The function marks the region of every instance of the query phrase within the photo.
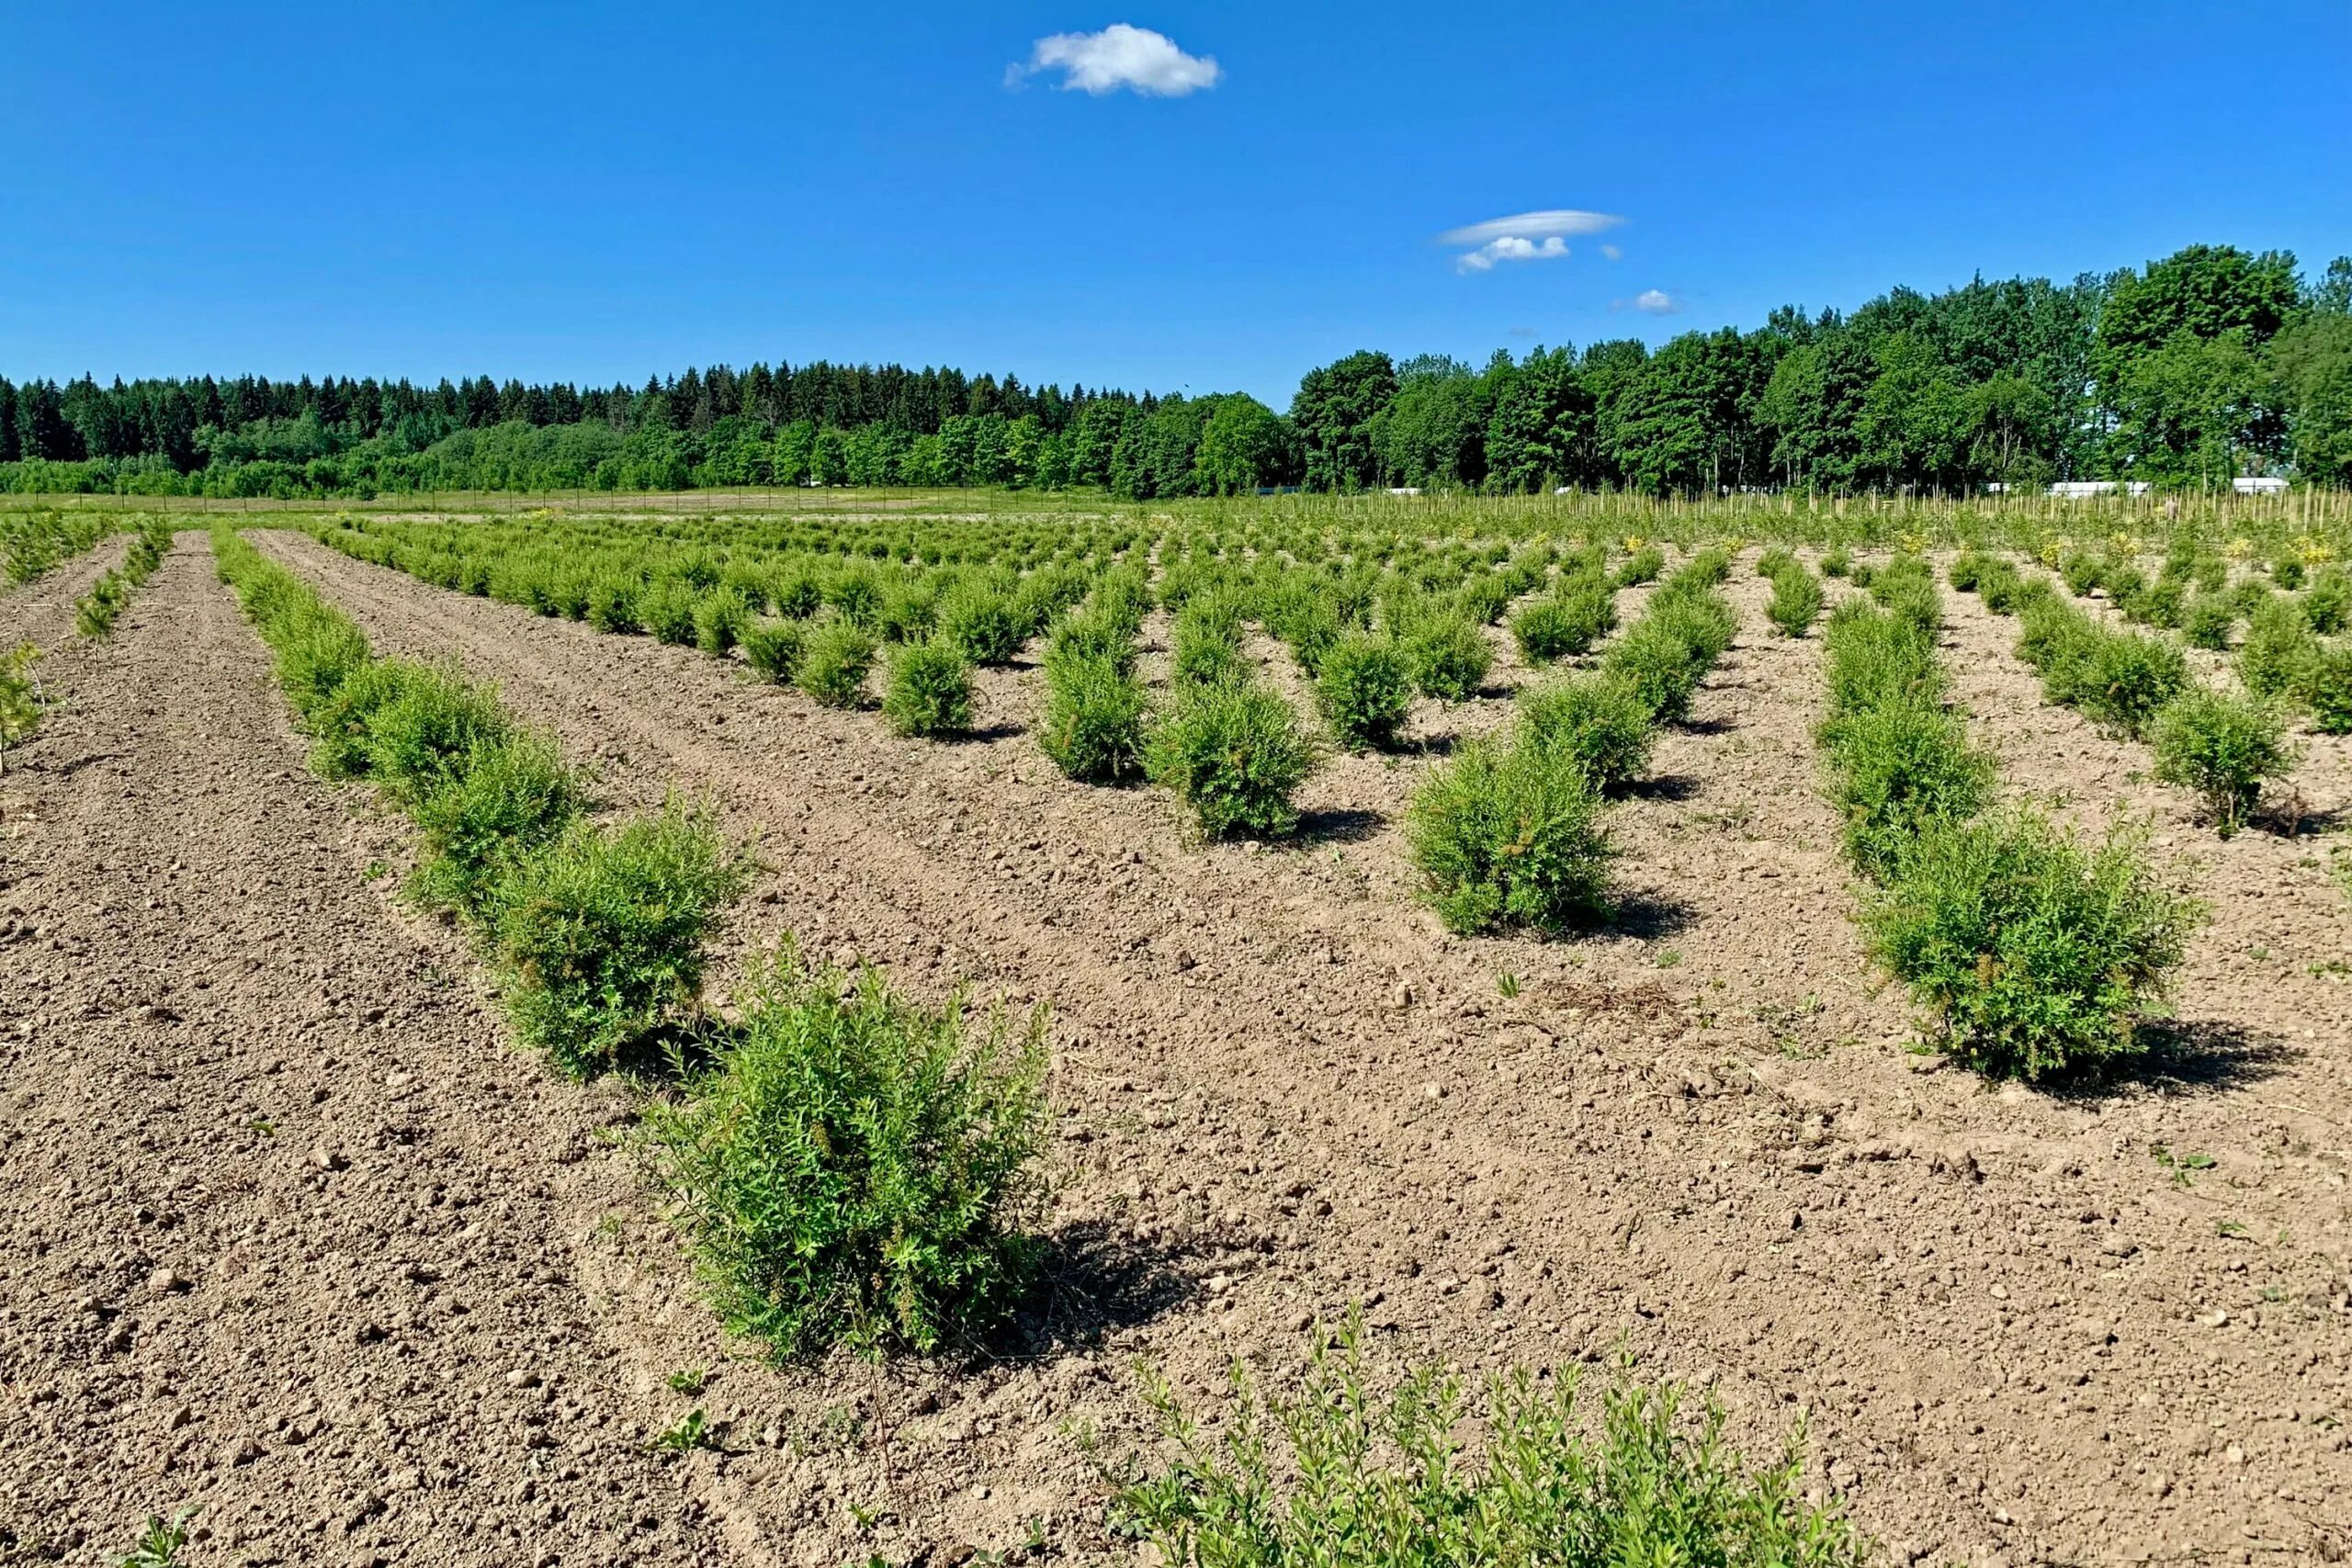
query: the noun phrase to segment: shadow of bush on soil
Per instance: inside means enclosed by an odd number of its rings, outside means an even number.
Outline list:
[[[1107,1334],[1148,1324],[1200,1294],[1204,1286],[1182,1267],[1190,1259],[1218,1256],[1228,1250],[1224,1238],[1205,1235],[1181,1246],[1148,1242],[1122,1234],[1104,1221],[1086,1221],[1066,1225],[1047,1236],[1035,1290],[1009,1321],[968,1348],[982,1359],[1040,1361],[1098,1347]]]
[[[1616,895],[1600,924],[1605,931],[1646,942],[1674,935],[1689,929],[1697,919],[1693,907],[1680,900],[1650,892],[1634,892]]]
[[[1700,781],[1690,774],[1669,773],[1639,779],[1625,784],[1618,793],[1624,797],[1674,803],[1684,802],[1697,795],[1701,789]]]
[[[2100,1100],[2128,1087],[2179,1094],[2227,1092],[2245,1088],[2282,1072],[2305,1054],[2301,1048],[2282,1039],[2222,1021],[2151,1020],[2141,1024],[2138,1035],[2144,1047],[2140,1054],[2084,1073],[2047,1077],[2038,1086],[2053,1099]]]
[[[1291,841],[1302,849],[1328,843],[1363,841],[1376,833],[1386,820],[1379,812],[1364,808],[1344,807],[1305,811],[1301,814]]]

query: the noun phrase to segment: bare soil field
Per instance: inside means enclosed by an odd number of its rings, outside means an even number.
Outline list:
[[[1625,919],[1576,942],[1451,938],[1412,900],[1398,815],[1431,756],[1331,758],[1301,792],[1306,828],[1295,847],[1191,846],[1150,792],[1085,789],[1055,773],[1026,732],[1040,682],[1028,666],[982,672],[978,739],[917,743],[695,654],[435,589],[288,533],[249,536],[356,619],[382,651],[452,660],[596,767],[616,803],[704,795],[764,863],[733,938],[739,952],[790,930],[817,953],[868,959],[933,999],[964,982],[1054,1010],[1056,1286],[990,1351],[934,1361],[770,1368],[721,1339],[632,1165],[621,1091],[561,1083],[507,1043],[455,938],[397,901],[402,830],[308,774],[261,649],[189,535],[107,644],[57,661],[67,702],[0,784],[0,1048],[7,1052],[6,1283],[0,1372],[23,1415],[6,1428],[0,1562],[115,1551],[144,1513],[198,1504],[199,1562],[959,1562],[977,1551],[1131,1562],[1102,1524],[1107,1474],[1153,1438],[1132,1364],[1148,1357],[1195,1405],[1214,1399],[1237,1357],[1278,1382],[1301,1360],[1310,1323],[1363,1305],[1379,1358],[1558,1370],[1632,1353],[1646,1373],[1714,1386],[1752,1452],[1804,1416],[1810,1473],[1903,1562],[2333,1562],[2352,1547],[2352,1192],[2343,900],[2305,840],[2193,829],[2185,797],[2145,782],[2146,754],[2042,702],[2007,623],[1947,597],[1955,691],[2019,788],[2061,793],[2086,818],[2140,809],[2214,916],[2194,942],[2166,1050],[2137,1078],[2097,1090],[2000,1089],[1913,1051],[1900,998],[1874,986],[1812,744],[1823,683],[1817,641],[1772,636],[1751,570],[1731,581],[1743,631],[1613,824]],[[2352,807],[2339,743],[2316,745],[2297,782],[2316,821]],[[1502,716],[1495,702],[1417,708],[1409,736],[1432,752]],[[645,1439],[705,1407],[718,1442],[665,1462]]]

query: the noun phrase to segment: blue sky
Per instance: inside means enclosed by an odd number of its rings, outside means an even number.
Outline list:
[[[1283,407],[1303,369],[1360,346],[1458,354],[1757,322],[1776,303],[1851,306],[1899,281],[1931,289],[1986,276],[2106,271],[2200,240],[2295,250],[2309,273],[2352,247],[2352,117],[2324,81],[2352,55],[2352,6],[2077,1],[1937,6],[1215,4],[559,5],[0,4],[0,84],[15,150],[0,165],[0,371],[12,377],[266,372],[623,380],[720,360],[899,360],[1135,388],[1250,390]],[[1622,219],[1607,231],[1557,235],[1568,253],[1468,267],[1438,235],[1507,216],[1562,209]],[[1117,24],[1162,34],[1178,59],[1037,41]],[[1163,94],[1066,87],[1071,72],[1136,65]]]

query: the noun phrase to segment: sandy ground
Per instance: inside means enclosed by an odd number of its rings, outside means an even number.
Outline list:
[[[595,1137],[625,1099],[555,1082],[503,1042],[452,942],[390,898],[401,835],[303,773],[258,649],[190,538],[77,682],[77,712],[12,776],[0,1040],[10,1039],[7,1381],[34,1416],[5,1437],[17,1536],[108,1538],[141,1511],[201,1500],[225,1561],[515,1562],[514,1540],[568,1561],[951,1561],[968,1548],[1125,1558],[1102,1530],[1102,1471],[1147,1438],[1129,1363],[1147,1354],[1203,1401],[1236,1355],[1279,1373],[1296,1365],[1308,1320],[1365,1302],[1381,1359],[1558,1367],[1631,1348],[1648,1373],[1713,1383],[1752,1450],[1805,1413],[1813,1471],[1901,1561],[2310,1561],[2352,1546],[2346,1125],[2344,907],[2306,840],[2206,835],[2137,751],[2041,703],[2005,624],[1948,595],[1958,692],[2019,783],[2096,813],[2143,806],[2216,914],[2183,978],[2177,1041],[2140,1079],[2099,1091],[1997,1090],[1909,1050],[1900,1000],[1873,987],[1816,773],[1819,644],[1773,637],[1745,568],[1732,585],[1746,629],[1616,822],[1627,925],[1575,943],[1450,939],[1410,899],[1397,816],[1429,755],[1335,759],[1308,785],[1298,848],[1187,847],[1164,798],[1064,782],[1026,737],[1036,671],[988,672],[978,740],[912,743],[695,655],[438,591],[288,535],[258,536],[395,652],[453,658],[598,767],[616,802],[704,793],[768,863],[730,941],[738,950],[793,930],[820,954],[868,957],[926,998],[965,979],[1055,1010],[1058,1285],[1001,1346],[952,1363],[765,1369],[718,1340],[623,1151]],[[699,1405],[721,1430],[718,1449],[657,1464],[641,1438]],[[1498,699],[1416,715],[1426,741],[1496,722]],[[2317,809],[2344,804],[2342,755],[2319,748],[2304,771]],[[673,1393],[668,1371],[704,1368],[703,1393]],[[125,1219],[131,1191],[172,1224]],[[423,1256],[430,1282],[387,1272]]]

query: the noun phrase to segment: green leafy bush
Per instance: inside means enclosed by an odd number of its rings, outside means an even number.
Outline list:
[[[1619,588],[1634,586],[1654,581],[1664,571],[1666,562],[1663,550],[1657,546],[1647,546],[1633,551],[1621,561],[1613,581]]]
[[[2352,619],[2352,577],[2341,567],[2330,566],[2316,572],[2303,596],[2302,604],[2305,620],[2314,633],[2330,637],[2343,631]]]
[[[913,737],[933,737],[965,733],[973,721],[970,669],[962,648],[943,636],[928,642],[899,644],[890,657],[882,710],[885,717],[899,735]]]
[[[586,622],[599,631],[615,634],[634,635],[643,630],[643,623],[638,608],[641,585],[633,579],[618,576],[600,577],[588,591]]]
[[[2231,634],[2236,619],[2236,607],[2223,595],[2205,592],[2189,602],[2183,618],[2184,638],[2191,647],[2216,652],[2227,651]]]
[[[1615,626],[1614,591],[1604,579],[1580,576],[1563,580],[1552,593],[1521,608],[1511,618],[1510,628],[1523,658],[1532,664],[1547,663],[1566,656],[1584,653]]]
[[[1523,737],[1508,746],[1486,737],[1469,742],[1417,789],[1408,812],[1408,833],[1427,898],[1449,930],[1469,935],[1506,926],[1525,926],[1554,933],[1597,918],[1605,910],[1607,841],[1599,821],[1601,802],[1596,784],[1571,752],[1541,746]]]
[[[492,689],[474,685],[452,670],[411,665],[390,699],[376,706],[366,720],[368,772],[403,810],[412,810],[464,773],[476,750],[497,746],[507,739],[512,727]]]
[[[1392,745],[1408,712],[1415,683],[1405,656],[1393,638],[1380,634],[1352,633],[1342,637],[1324,655],[1317,685],[1317,699],[1334,737],[1341,746],[1352,750]]]
[[[1136,660],[1136,628],[1110,613],[1089,610],[1066,615],[1055,623],[1048,635],[1043,660],[1049,671],[1057,662],[1107,660],[1122,674],[1133,672]]]
[[[1804,1501],[1801,1457],[1793,1440],[1778,1463],[1753,1470],[1724,1442],[1724,1411],[1710,1397],[1690,1418],[1680,1389],[1615,1383],[1604,1389],[1599,1420],[1589,1417],[1574,1374],[1543,1385],[1522,1371],[1494,1380],[1474,1410],[1459,1380],[1427,1366],[1386,1396],[1370,1393],[1352,1325],[1329,1352],[1318,1345],[1306,1386],[1294,1402],[1262,1400],[1236,1363],[1230,1416],[1213,1440],[1157,1379],[1147,1391],[1175,1455],[1169,1469],[1123,1488],[1114,1516],[1156,1545],[1161,1562],[1209,1568],[1456,1568],[1706,1565],[1713,1568],[1859,1568],[1871,1560],[1865,1541],[1836,1513]]]
[[[29,640],[0,655],[0,752],[28,739],[39,730],[46,703],[34,670],[40,655],[37,648]]]
[[[1934,704],[1942,695],[1943,681],[1932,635],[1913,621],[1895,616],[1862,599],[1849,599],[1831,615],[1825,634],[1831,723],[1840,716],[1890,703]]]
[[[1604,654],[1601,668],[1636,691],[1657,722],[1677,721],[1685,716],[1696,688],[1736,636],[1736,618],[1727,604],[1697,579],[1680,573],[1657,592],[1645,614]]]
[[[694,588],[685,582],[672,581],[650,588],[638,597],[639,610],[648,632],[662,644],[683,647],[695,644],[699,597]]]
[[[2156,716],[2149,731],[2159,780],[2197,791],[2222,837],[2230,838],[2251,816],[2265,780],[2281,776],[2293,766],[2295,752],[2287,741],[2283,721],[2275,707],[2264,699],[2242,697],[2198,683],[2178,696]]]
[[[702,652],[715,658],[723,658],[731,653],[755,614],[748,602],[735,590],[721,588],[704,594],[695,609],[695,643]]]
[[[430,907],[452,909],[469,917],[480,916],[496,882],[523,859],[560,836],[579,810],[582,792],[550,739],[536,733],[519,730],[471,750],[446,783],[416,803],[413,816],[423,834],[424,855],[411,881],[411,892]]]
[[[2060,575],[2069,592],[2077,597],[2086,597],[2102,585],[2106,575],[2106,564],[2097,556],[2087,551],[2077,550],[2064,555],[2060,563]]]
[[[1132,671],[1132,648],[1122,656],[1074,647],[1059,655],[1050,646],[1045,660],[1047,697],[1037,732],[1041,748],[1066,775],[1080,782],[1116,784],[1142,776],[1147,702],[1144,689]]]
[[[336,684],[315,697],[306,712],[307,725],[315,739],[309,763],[323,777],[334,781],[367,774],[372,764],[370,728],[375,712],[399,699],[412,675],[424,667],[393,660],[373,660],[361,638],[359,647],[363,662],[349,671]],[[302,639],[316,645],[339,640],[321,627]]]
[[[1973,593],[1980,590],[1988,558],[1973,547],[1962,549],[1953,558],[1947,569],[1947,578],[1954,592]]]
[[[1841,546],[1831,549],[1824,555],[1821,560],[1821,570],[1824,576],[1831,578],[1847,578],[1851,574],[1854,565],[1850,550],[1845,547]]]
[[[2341,641],[2333,641],[2311,647],[2296,680],[2295,695],[2310,711],[2316,728],[2329,734],[2352,733],[2352,647]]]
[[[1238,604],[1226,595],[1211,593],[1188,598],[1174,618],[1171,629],[1171,678],[1179,685],[1221,683],[1241,680],[1247,673],[1241,653],[1242,621]]]
[[[2320,644],[2297,605],[2290,600],[2268,595],[2251,611],[2247,631],[2237,654],[2237,670],[2245,687],[2256,696],[2277,697],[2296,695],[2304,683],[2304,672]]]
[[[819,623],[804,638],[796,680],[801,690],[822,705],[840,708],[854,707],[861,701],[865,680],[877,652],[874,637],[852,621],[837,619]]]
[[[1146,760],[1150,778],[1171,790],[1193,813],[1202,835],[1212,840],[1238,835],[1281,836],[1295,829],[1298,815],[1288,797],[1313,768],[1313,750],[1288,702],[1260,683],[1221,681],[1176,687],[1165,715],[1148,735]]]
[[[1820,580],[1792,558],[1771,579],[1775,588],[1767,610],[1768,618],[1785,637],[1801,637],[1819,615],[1824,596]]]
[[[1026,635],[1015,604],[1010,599],[979,583],[966,583],[950,592],[940,603],[938,616],[940,637],[959,649],[972,664],[999,665],[1010,662],[1018,652]]]
[[[2136,1024],[2178,964],[2199,909],[2156,882],[2134,837],[2119,834],[2087,852],[2043,818],[2021,810],[1962,821],[1929,822],[1904,857],[1896,874],[1867,907],[1862,923],[1875,954],[1905,986],[1955,1058],[1989,1076],[2027,1077],[2125,1058],[2140,1048]]]
[[[1416,684],[1424,694],[1445,701],[1464,701],[1476,694],[1491,669],[1492,650],[1477,624],[1455,613],[1440,613],[1419,620],[1403,638],[1402,649]]]
[[[679,1100],[649,1102],[646,1122],[658,1172],[678,1201],[678,1221],[726,1327],[761,1341],[778,1358],[818,1352],[837,1342],[870,1355],[902,1347],[924,1354],[1001,1321],[1032,1277],[1043,1248],[1030,1230],[1042,1216],[1044,1185],[1037,1168],[1049,1130],[1044,1082],[1047,1061],[1042,1009],[1020,1025],[996,1011],[977,1030],[965,1024],[961,999],[936,1012],[899,998],[869,969],[849,988],[839,973],[803,966],[788,944],[754,967],[737,1002],[741,1021]]]
[[[1595,789],[1606,794],[1621,790],[1645,772],[1655,736],[1651,714],[1640,692],[1623,676],[1596,672],[1544,683],[1522,693],[1518,700],[1520,731],[1530,744],[1580,769]]]
[[[520,862],[490,889],[484,917],[504,973],[503,999],[517,1033],[578,1077],[611,1066],[694,1013],[704,962],[703,942],[748,877],[746,863],[726,846],[708,814],[673,806],[611,829],[580,818],[543,851]]]
[[[741,643],[747,663],[765,682],[780,685],[792,683],[796,677],[806,637],[802,622],[786,620],[758,622],[744,630]]]
[[[1971,746],[1963,720],[1931,702],[1899,695],[1835,718],[1824,727],[1834,767],[1832,798],[1843,820],[1845,849],[1855,866],[1871,879],[1883,881],[1891,875],[1907,847],[1931,823],[1969,819],[1981,811],[1990,796],[1996,773],[1993,759]]]

